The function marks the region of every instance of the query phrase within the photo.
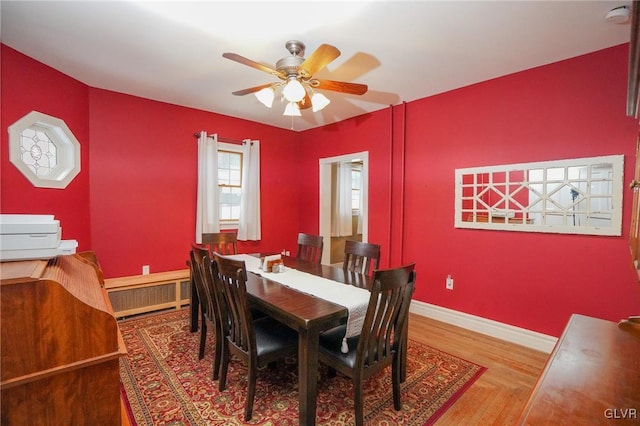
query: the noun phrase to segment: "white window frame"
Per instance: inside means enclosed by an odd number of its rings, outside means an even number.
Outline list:
[[[80,144],[64,121],[58,118],[35,111],[32,111],[8,127],[9,137],[9,152],[10,162],[36,187],[46,188],[63,189],[79,174],[81,167]],[[47,160],[43,159],[42,167],[38,167],[38,160],[41,154],[45,156],[50,155],[54,157],[52,166],[46,165]],[[51,150],[46,150],[47,145],[55,147],[55,153],[51,154]],[[27,132],[34,135],[32,141]],[[30,142],[30,150],[24,143]]]
[[[235,152],[241,154],[243,162],[243,153],[242,146],[234,144],[226,143],[222,142],[218,142],[218,152],[223,151]],[[230,230],[237,229],[239,225],[239,220],[222,220],[222,217],[219,221],[219,225],[221,230]],[[241,192],[242,190],[242,182],[241,184]],[[242,164],[241,167],[245,167]],[[220,206],[217,207],[220,209]]]
[[[362,168],[360,164],[353,164],[352,167],[352,174],[355,172],[359,174],[360,176],[360,188],[358,189],[354,189],[352,183],[352,192],[358,192],[359,205],[362,201],[362,197],[361,195],[362,187]],[[359,215],[359,213],[361,206],[357,207],[359,208],[352,208],[352,215],[355,216]]]

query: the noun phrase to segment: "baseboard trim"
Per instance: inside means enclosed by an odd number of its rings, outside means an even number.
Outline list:
[[[557,338],[552,336],[495,321],[431,304],[419,301],[413,300],[410,308],[410,312],[467,329],[529,348],[547,353],[551,353],[556,343]]]

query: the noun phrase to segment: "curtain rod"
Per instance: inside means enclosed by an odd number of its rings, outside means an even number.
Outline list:
[[[221,142],[238,144],[242,144],[245,142],[228,138],[220,137],[218,137],[218,141]],[[199,138],[200,136],[200,134],[198,133],[194,133],[195,138]],[[209,137],[213,137],[210,135],[206,136]]]

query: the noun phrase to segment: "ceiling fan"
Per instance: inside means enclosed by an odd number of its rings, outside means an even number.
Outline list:
[[[367,85],[314,78],[314,74],[321,70],[340,55],[340,51],[335,47],[328,44],[321,44],[308,58],[304,59],[305,44],[294,39],[286,42],[285,46],[291,55],[278,60],[275,67],[266,65],[256,62],[234,53],[224,53],[223,57],[265,72],[277,77],[280,81],[233,92],[233,95],[242,96],[247,94],[254,93],[260,102],[266,106],[271,107],[276,91],[282,89],[282,96],[288,102],[283,115],[297,116],[301,115],[300,109],[312,108],[315,113],[330,103],[330,100],[316,89],[327,90],[349,94],[360,95],[366,93],[368,89]]]

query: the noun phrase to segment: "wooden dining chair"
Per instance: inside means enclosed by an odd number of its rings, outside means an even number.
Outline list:
[[[211,252],[217,252],[223,255],[228,255],[237,254],[237,232],[221,232],[217,233],[202,233],[202,244],[210,247]]]
[[[379,268],[380,256],[380,245],[376,244],[360,242],[352,240],[345,240],[345,254],[343,268],[350,271],[370,275],[375,270]]]
[[[415,282],[414,263],[398,268],[374,271],[371,294],[361,333],[358,337],[348,338],[348,353],[342,353],[341,347],[346,331],[345,325],[327,331],[320,335],[319,360],[330,367],[330,372],[338,371],[353,379],[356,426],[363,426],[363,385],[366,380],[391,364],[394,410],[401,410],[400,390],[401,374],[403,369],[401,353],[407,327],[408,313]]]
[[[227,306],[224,297],[221,293],[222,289],[215,285],[215,280],[213,276],[213,271],[211,267],[212,256],[210,251],[202,258],[202,272],[206,288],[208,288],[211,296],[213,311],[213,316],[215,320],[215,338],[214,345],[213,380],[219,380],[225,341],[228,328],[225,324],[228,324]]]
[[[323,247],[323,237],[321,236],[303,233],[299,233],[297,242],[298,246],[296,259],[317,264],[321,263]]]
[[[201,317],[201,323],[199,353],[199,359],[203,359],[206,345],[207,324],[211,324],[216,331],[216,345],[219,338],[219,327],[216,320],[216,307],[213,292],[213,288],[207,283],[204,268],[204,260],[209,257],[209,249],[192,242],[192,249],[190,253],[190,268],[191,276],[194,281],[196,290],[200,305]],[[219,376],[214,368],[213,377],[216,380]],[[219,356],[216,349],[215,357]]]
[[[222,362],[220,370],[219,391],[223,391],[226,387],[226,381],[230,357],[231,353],[246,363],[248,368],[247,391],[244,421],[251,420],[256,387],[257,369],[290,355],[296,355],[298,348],[298,335],[296,331],[266,315],[256,320],[252,318],[247,297],[246,284],[247,275],[245,262],[225,258],[213,252],[213,260],[210,264],[214,281],[218,294],[222,294],[227,308],[225,312],[228,317],[222,321],[226,338],[222,350]]]

